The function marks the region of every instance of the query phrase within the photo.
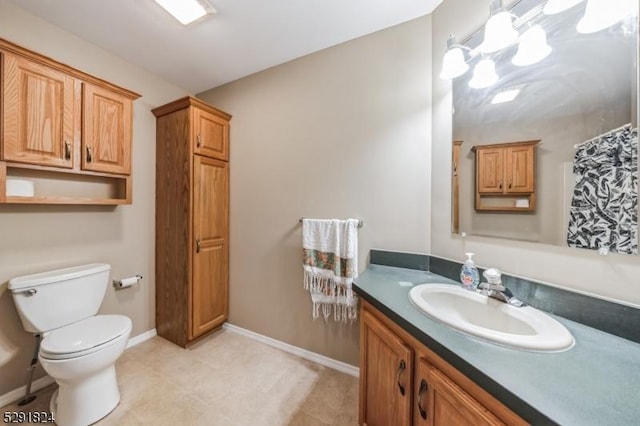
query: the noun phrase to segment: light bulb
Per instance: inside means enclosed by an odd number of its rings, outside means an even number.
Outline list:
[[[446,52],[443,61],[442,70],[440,74],[440,79],[453,79],[465,73],[469,68],[469,67],[464,58],[464,53],[460,47],[453,47]]]
[[[474,73],[472,78],[469,82],[469,86],[475,89],[479,89],[488,87],[496,83],[498,79],[495,69],[495,64],[492,60],[488,59],[483,59],[478,62],[474,68]]]
[[[583,18],[577,23],[577,31],[581,33],[594,33],[612,26],[630,15],[634,12],[634,0],[588,0]]]
[[[522,66],[530,65],[540,61],[546,57],[551,53],[552,49],[547,43],[546,33],[539,24],[531,27],[521,35],[518,50],[512,61],[513,65]]]
[[[490,17],[485,26],[483,43],[479,47],[481,52],[486,53],[490,53],[495,52],[515,43],[518,39],[518,32],[513,27],[512,18],[510,13],[506,11],[500,11]]]

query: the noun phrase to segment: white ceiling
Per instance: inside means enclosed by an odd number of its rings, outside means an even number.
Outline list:
[[[193,93],[197,93],[317,51],[430,13],[443,0],[209,0],[219,13],[185,27],[181,25],[151,0],[10,0],[16,5],[90,42],[114,53],[128,61],[152,72]]]

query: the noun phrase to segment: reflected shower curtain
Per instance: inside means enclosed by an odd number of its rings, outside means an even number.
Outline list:
[[[638,232],[637,228],[638,212],[638,138],[637,128],[632,129],[630,124],[617,130],[607,133],[581,145],[577,149],[574,160],[573,173],[577,177],[571,205],[567,239],[568,246],[592,249],[608,248],[610,252],[638,254]]]

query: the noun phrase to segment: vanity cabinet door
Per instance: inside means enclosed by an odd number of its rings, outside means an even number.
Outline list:
[[[83,112],[82,165],[83,170],[129,175],[131,170],[132,116],[132,101],[128,98],[101,87],[88,83],[83,83]]]
[[[504,150],[500,148],[477,149],[477,163],[476,167],[477,181],[477,188],[479,193],[496,193],[500,194],[504,192],[503,170],[504,154]]]
[[[73,152],[76,134],[80,127],[79,116],[79,96],[80,82],[72,76],[26,58],[8,53],[3,53],[3,90],[2,97],[3,119],[2,123],[3,133],[2,160],[66,168],[72,168],[74,157]]]
[[[426,423],[419,423],[424,425],[437,426],[476,426],[503,425],[505,424],[436,367],[421,360],[418,367],[427,387],[423,392],[429,402],[424,410]],[[423,396],[421,404],[425,404]]]
[[[367,426],[411,425],[411,418],[413,363],[413,351],[407,344],[367,311],[362,311],[361,326],[360,403],[360,423]]]

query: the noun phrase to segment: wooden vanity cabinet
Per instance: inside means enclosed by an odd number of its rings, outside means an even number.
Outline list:
[[[479,211],[485,210],[502,211],[533,211],[535,206],[536,146],[539,140],[500,144],[484,145],[477,145],[472,148],[476,155],[476,196],[475,208]],[[526,208],[515,204],[516,199],[525,199],[529,202]]]
[[[361,308],[361,335],[359,424],[369,426],[406,425],[429,426],[523,425],[528,424],[505,406],[368,303],[363,301]]]
[[[223,324],[228,315],[229,215],[229,163],[221,158],[228,159],[229,121],[231,116],[192,97],[187,97],[152,110],[157,118],[156,173],[156,327],[158,335],[183,347]],[[201,122],[206,117],[207,125]]]

